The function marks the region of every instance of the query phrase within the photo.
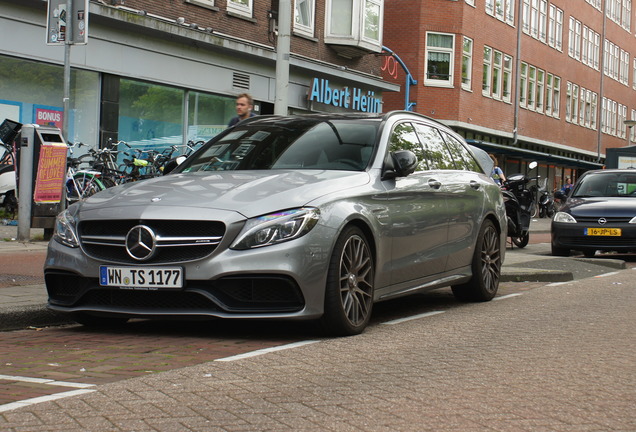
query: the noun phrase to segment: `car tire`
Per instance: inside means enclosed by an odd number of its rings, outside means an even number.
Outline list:
[[[346,336],[360,334],[368,324],[372,311],[374,291],[375,264],[367,238],[361,230],[353,225],[345,229],[336,242],[329,266],[327,278],[324,307],[324,313],[320,321],[322,329],[332,336]]]
[[[583,253],[586,258],[591,258],[595,257],[596,253],[596,250],[584,250]]]
[[[480,230],[471,265],[472,269],[472,277],[470,281],[464,284],[453,286],[451,288],[454,295],[457,300],[467,302],[481,302],[491,300],[497,293],[500,279],[502,262],[501,251],[500,235],[492,221],[486,220]]]
[[[526,231],[522,236],[518,237],[511,237],[513,244],[520,248],[523,248],[527,246],[529,242],[529,232]]]
[[[75,312],[70,314],[72,320],[87,327],[115,327],[123,325],[128,322],[128,318],[112,317],[97,316],[81,312]]]
[[[553,256],[568,257],[570,254],[570,249],[566,248],[562,248],[552,245],[551,248],[551,252]]]

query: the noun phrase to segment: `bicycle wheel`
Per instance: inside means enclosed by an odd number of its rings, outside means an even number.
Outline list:
[[[84,199],[89,197],[100,191],[107,189],[100,180],[91,173],[83,172],[79,172],[73,175],[73,181],[76,188],[77,194],[78,199]]]

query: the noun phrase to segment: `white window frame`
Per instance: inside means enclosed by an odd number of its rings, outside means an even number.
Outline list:
[[[536,89],[537,69],[534,65],[528,65],[527,95],[527,108],[530,110],[536,110],[536,92],[535,94]]]
[[[519,105],[524,108],[527,107],[527,92],[528,68],[528,64],[524,62],[521,63],[519,93]]]
[[[294,0],[294,7],[293,28],[296,33],[310,37],[314,37],[315,31],[315,0]],[[309,24],[300,23],[299,18],[301,15],[300,11],[302,6],[307,6],[306,12],[309,14]]]
[[[483,59],[482,82],[482,94],[487,97],[491,97],[492,93],[492,66],[494,51],[490,46],[484,46]]]
[[[512,69],[513,59],[510,55],[504,54],[503,59],[503,74],[502,83],[503,101],[510,103],[512,95]]]
[[[573,85],[572,83],[568,81],[567,83],[566,94],[566,104],[565,121],[567,122],[571,122],[571,111],[572,93],[572,89]]]
[[[472,77],[473,55],[473,40],[465,36],[463,37],[462,54],[462,81],[461,85],[463,89],[470,91],[472,90]],[[464,68],[466,71],[466,77],[464,77]]]
[[[184,0],[185,3],[195,4],[196,5],[209,8],[214,8],[215,6],[215,0]]]
[[[374,44],[380,43],[380,45],[382,41],[383,25],[383,0],[362,0],[363,4],[361,11],[361,22],[360,33],[361,39]],[[367,4],[373,4],[377,9],[378,33],[377,38],[373,38],[367,37],[365,33],[366,23],[366,16]]]
[[[454,69],[455,45],[455,34],[438,32],[426,32],[426,43],[424,71],[424,84],[428,86],[441,87],[453,87]],[[445,54],[449,54],[449,70],[447,79],[429,78],[428,64],[429,55],[434,53]],[[452,41],[452,48],[429,46],[429,35],[438,35],[450,37]]]
[[[253,18],[253,0],[227,0],[227,11],[235,14],[249,18]]]
[[[536,110],[538,112],[544,112],[544,99],[545,77],[545,71],[541,69],[537,68],[536,75],[536,98],[535,96]]]
[[[336,46],[348,46],[355,47],[368,52],[381,52],[382,48],[383,21],[384,13],[384,0],[326,0],[324,38],[325,44],[332,44]],[[378,18],[378,40],[365,36],[366,7],[367,3],[371,3],[379,8]],[[343,33],[336,33],[334,27],[332,16],[336,16],[340,18],[344,15],[343,10],[348,13],[351,19],[349,23],[350,27]]]
[[[552,109],[552,116],[556,118],[560,118],[560,91],[561,77],[554,76],[553,86]]]

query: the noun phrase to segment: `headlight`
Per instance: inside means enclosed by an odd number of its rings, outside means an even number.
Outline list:
[[[636,217],[632,218],[629,222],[631,224],[636,224]]]
[[[60,243],[66,246],[74,248],[79,247],[79,242],[76,233],[76,223],[75,219],[68,210],[66,210],[57,215],[54,229],[53,238]]]
[[[242,250],[261,247],[275,244],[299,238],[307,233],[316,225],[320,215],[319,210],[314,208],[300,208],[271,214],[248,220],[242,231],[234,242],[229,248]]]
[[[554,222],[567,223],[577,223],[576,219],[574,217],[567,213],[563,212],[557,212],[554,217]]]

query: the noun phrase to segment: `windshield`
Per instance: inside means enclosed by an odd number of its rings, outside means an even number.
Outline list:
[[[582,178],[573,191],[572,197],[636,197],[636,171],[633,173],[601,173],[588,175]]]
[[[300,169],[361,171],[367,167],[375,147],[376,135],[379,122],[364,120],[311,120],[285,122],[251,122],[245,125],[238,125],[226,134],[210,141],[198,152],[185,161],[179,172],[217,171],[222,170],[255,170]]]

